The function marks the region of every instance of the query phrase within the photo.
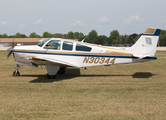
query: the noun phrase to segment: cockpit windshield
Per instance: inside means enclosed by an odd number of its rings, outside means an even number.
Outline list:
[[[37,46],[42,47],[49,39],[50,41],[50,38],[48,39],[43,40],[37,44]]]

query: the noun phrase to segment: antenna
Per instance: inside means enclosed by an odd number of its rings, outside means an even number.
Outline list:
[[[86,37],[80,42],[84,42],[84,41],[87,37],[86,35]]]

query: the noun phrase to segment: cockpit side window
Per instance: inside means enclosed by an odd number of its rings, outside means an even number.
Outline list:
[[[50,41],[50,38],[48,39],[43,40],[37,44],[37,46],[42,47],[49,39]]]
[[[81,44],[77,44],[76,47],[76,51],[84,51],[89,52],[93,49],[92,48]]]
[[[65,50],[71,50],[69,51],[73,50],[73,42],[64,41],[63,44],[62,49]]]
[[[48,42],[44,47],[45,49],[49,49],[60,50],[61,42],[60,40],[52,40]]]

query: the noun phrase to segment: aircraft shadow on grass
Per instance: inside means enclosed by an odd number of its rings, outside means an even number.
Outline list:
[[[68,80],[76,77],[110,77],[112,76],[115,77],[118,76],[116,77],[120,76],[118,77],[123,76],[132,76],[134,78],[149,78],[157,74],[153,74],[150,72],[137,72],[132,75],[121,75],[123,74],[116,75],[112,75],[114,74],[110,75],[111,74],[106,75],[103,75],[99,74],[101,75],[93,74],[81,75],[80,73],[80,69],[78,68],[68,68],[67,70],[66,68],[66,73],[64,74],[58,74],[56,79],[48,79],[46,75],[22,75],[20,76],[27,77],[38,77],[38,78],[31,81],[28,83],[47,83],[56,82],[64,80]]]

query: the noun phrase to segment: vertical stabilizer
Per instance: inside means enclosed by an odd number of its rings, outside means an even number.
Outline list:
[[[154,56],[156,52],[156,48],[159,38],[160,33],[161,31],[160,29],[152,28],[148,27],[150,28],[147,28],[146,30],[137,41],[132,47],[128,48],[125,49],[128,51],[130,51],[135,53],[139,53],[149,56]]]

